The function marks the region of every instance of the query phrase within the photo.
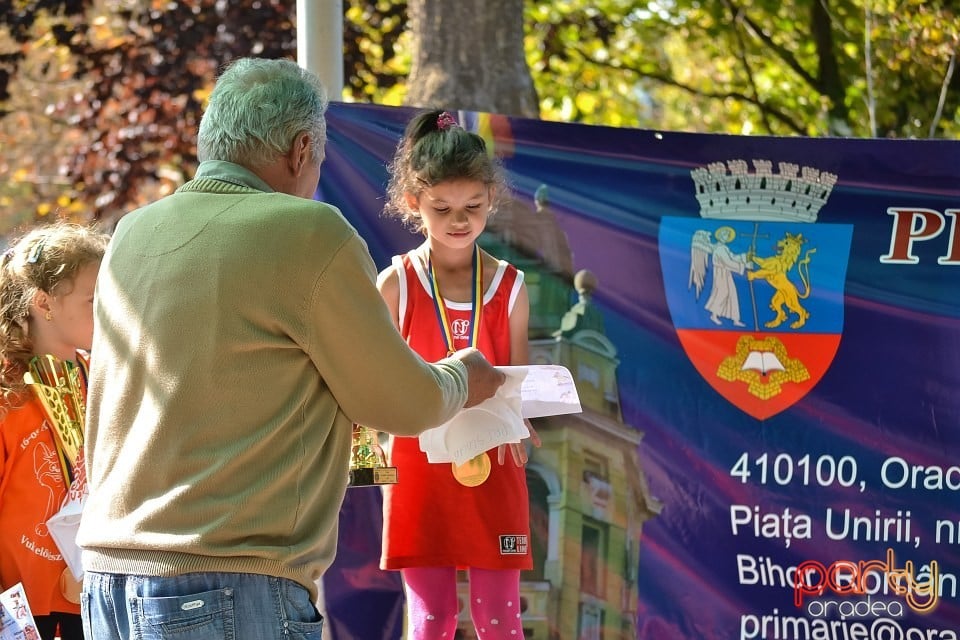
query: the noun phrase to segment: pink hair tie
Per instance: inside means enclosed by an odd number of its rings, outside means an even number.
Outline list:
[[[437,128],[440,130],[446,130],[452,128],[459,128],[460,125],[453,115],[446,111],[444,111],[437,117]]]

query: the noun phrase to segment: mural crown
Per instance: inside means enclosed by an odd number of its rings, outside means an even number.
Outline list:
[[[725,162],[713,162],[704,167],[695,168],[690,172],[696,186],[696,196],[699,203],[701,217],[713,219],[777,221],[782,222],[815,222],[819,211],[825,204],[837,181],[837,175],[788,162],[778,162],[778,173],[773,173],[771,160],[752,159],[754,171],[750,171],[745,160],[735,159]]]

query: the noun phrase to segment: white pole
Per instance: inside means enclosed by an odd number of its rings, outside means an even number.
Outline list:
[[[297,0],[296,11],[297,55],[298,65],[317,74],[327,90],[329,99],[333,101],[342,100],[343,78],[343,22],[342,0]],[[322,616],[327,616],[322,578],[315,582],[318,589],[318,601],[316,605]]]
[[[317,74],[327,89],[330,100],[337,101],[342,100],[343,80],[343,17],[342,0],[297,0],[296,11],[296,23],[298,64],[303,67]]]

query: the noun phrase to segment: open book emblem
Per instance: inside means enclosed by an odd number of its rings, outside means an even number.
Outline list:
[[[740,370],[746,371],[752,369],[757,371],[761,374],[766,375],[773,370],[786,371],[783,365],[773,352],[767,351],[749,351]]]
[[[702,377],[723,397],[749,415],[762,420],[783,411],[805,396],[821,379],[834,358],[842,335],[844,286],[853,225],[815,223],[836,182],[836,175],[783,162],[774,173],[772,161],[752,160],[753,171],[743,159],[724,162],[691,171],[700,208],[700,217],[663,217],[659,233],[659,248],[665,291],[673,323],[684,350]]]

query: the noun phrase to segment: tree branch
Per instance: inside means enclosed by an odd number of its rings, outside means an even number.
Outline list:
[[[942,115],[948,89],[955,68],[956,56],[956,52],[952,52],[951,56],[941,84],[941,89],[937,107],[934,117],[930,124],[928,137],[933,138]]]
[[[759,90],[756,84],[752,68],[746,54],[746,47],[741,30],[735,26],[734,31],[738,46],[738,50],[737,55],[746,72],[749,84],[759,104],[761,99]],[[733,14],[735,24],[740,22],[745,16],[734,7],[733,3],[729,0],[725,0],[726,4]],[[760,112],[763,123],[768,133],[773,133],[767,113],[762,108]]]
[[[624,72],[629,72],[641,78],[645,78],[665,85],[674,87],[699,97],[718,100],[733,99],[741,100],[754,106],[763,114],[768,115],[785,126],[797,135],[806,135],[806,130],[786,114],[770,104],[761,101],[757,98],[741,92],[732,90],[717,92],[702,90],[678,81],[670,75],[644,72],[634,68],[621,65],[615,65],[608,62],[595,60],[580,49],[574,48],[568,49],[580,54],[584,61],[597,66]]]
[[[870,132],[873,137],[877,137],[876,114],[876,102],[874,94],[874,87],[872,65],[872,41],[871,34],[873,21],[870,1],[868,0],[865,4],[864,52],[867,98],[867,106],[869,121]]]
[[[823,1],[814,1],[811,7],[810,19],[811,35],[818,55],[818,76],[820,92],[830,100],[828,111],[829,115],[828,130],[833,134],[850,135],[849,118],[849,111],[845,103],[845,87],[842,80],[833,35],[833,19]]]
[[[819,80],[807,72],[792,53],[783,46],[775,42],[771,37],[764,33],[763,29],[748,16],[744,10],[737,6],[732,1],[726,0],[729,6],[736,16],[740,14],[741,18],[757,38],[776,53],[782,61],[812,87],[820,91]]]

